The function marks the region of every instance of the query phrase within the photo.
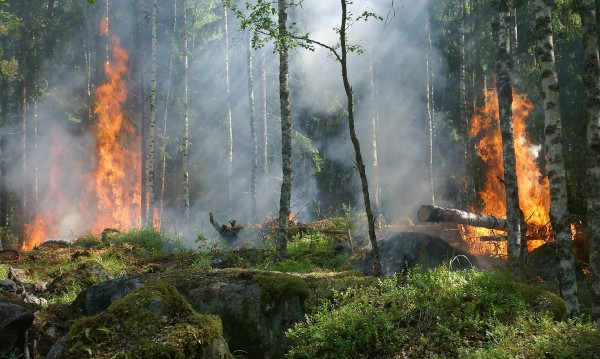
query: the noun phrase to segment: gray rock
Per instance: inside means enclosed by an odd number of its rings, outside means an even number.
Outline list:
[[[27,309],[19,305],[6,302],[0,302],[0,339],[0,358],[11,352],[16,345],[20,345],[23,340],[23,337],[25,333],[32,325],[34,318],[34,313]]]
[[[64,348],[67,339],[67,335],[66,335],[62,337],[56,342],[55,342],[46,356],[46,359],[58,359],[60,356]]]
[[[442,239],[425,234],[416,232],[402,232],[382,240],[378,243],[383,274],[387,275],[404,271],[419,265],[423,268],[428,269],[436,267],[440,265],[447,265],[451,270],[470,269],[478,265],[477,259],[472,255],[451,246]],[[352,265],[357,269],[367,274],[372,274],[372,260],[369,252],[363,252],[352,258]]]
[[[5,290],[3,291],[13,292],[17,292],[18,288],[17,284],[14,281],[6,279],[4,280],[0,280],[0,291]]]
[[[84,312],[89,316],[97,314],[109,307],[112,303],[122,298],[141,285],[140,281],[136,278],[129,276],[125,276],[94,285],[86,291],[83,306]]]

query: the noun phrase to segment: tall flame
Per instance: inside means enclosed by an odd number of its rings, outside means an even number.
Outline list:
[[[526,132],[525,120],[533,109],[533,105],[525,95],[513,90],[513,123],[519,194],[519,203],[529,227],[538,229],[538,231],[549,231],[549,209],[550,201],[549,186],[547,178],[542,176],[537,162],[540,146],[534,146]],[[478,193],[483,205],[481,212],[487,214],[499,217],[506,217],[506,209],[505,202],[506,194],[503,179],[504,175],[502,143],[499,120],[498,99],[496,89],[489,89],[485,91],[486,102],[472,118],[470,136],[480,138],[477,147],[477,153],[481,159],[485,163],[486,173],[483,190]],[[506,242],[499,242],[494,244],[481,242],[479,237],[498,235],[491,230],[480,228],[464,228],[466,241],[470,244],[471,250],[477,253],[506,255]],[[535,233],[530,233],[528,244],[529,251],[541,245],[543,241],[530,237]]]
[[[91,160],[94,164],[94,168],[86,172],[81,169],[90,164],[81,163],[70,166],[68,171],[64,171],[65,163],[77,162],[69,149],[61,145],[60,136],[53,136],[49,160],[48,180],[43,191],[43,197],[34,220],[25,225],[23,249],[31,249],[46,239],[60,236],[73,231],[84,231],[98,233],[107,227],[130,228],[139,225],[141,210],[140,186],[141,182],[141,141],[125,110],[128,88],[126,83],[128,54],[120,45],[119,39],[109,32],[107,20],[103,18],[99,25],[101,34],[107,37],[112,47],[111,60],[103,64],[107,81],[96,89],[94,112],[97,120],[92,129],[96,140],[95,151]],[[74,184],[69,190],[79,195],[69,197],[64,195],[61,189]]]
[[[108,26],[104,18],[99,26],[104,35],[109,38],[113,48],[112,52],[113,62],[107,61],[104,65],[104,71],[107,77],[107,81],[96,89],[96,106],[94,110],[97,120],[93,130],[98,142],[96,146],[97,168],[91,175],[90,190],[96,201],[97,217],[90,229],[96,232],[111,226],[120,226],[128,228],[137,223],[141,213],[140,206],[141,160],[139,148],[140,141],[133,125],[127,118],[124,108],[128,90],[125,78],[129,71],[127,67],[128,54],[120,45],[119,39],[108,31]]]

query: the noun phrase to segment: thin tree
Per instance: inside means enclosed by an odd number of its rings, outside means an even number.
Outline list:
[[[496,84],[498,97],[500,123],[503,151],[504,177],[503,181],[506,189],[506,206],[508,226],[508,235],[507,254],[509,259],[517,260],[521,257],[521,248],[525,243],[525,229],[523,225],[522,214],[519,206],[518,189],[516,170],[516,159],[514,141],[512,102],[512,82],[510,77],[512,66],[508,26],[510,22],[510,0],[498,0],[497,37],[496,67],[497,79]]]
[[[432,41],[431,37],[430,10],[430,2],[428,0],[427,4],[426,25],[426,48],[425,58],[426,80],[426,105],[427,123],[428,145],[428,162],[427,171],[428,183],[431,199],[431,204],[435,205],[434,166],[434,150],[433,146],[434,134],[434,117],[433,94],[433,72],[431,68],[431,63]]]
[[[266,71],[267,63],[266,54],[263,48],[262,52],[261,71],[262,82],[261,97],[262,106],[263,124],[263,133],[262,164],[264,180],[264,190],[266,194],[269,189],[269,154],[268,147],[269,143],[268,134],[268,120],[267,97],[267,88]]]
[[[189,176],[189,104],[188,81],[188,75],[189,71],[188,64],[188,47],[187,24],[187,17],[186,0],[182,0],[182,20],[183,42],[183,89],[184,94],[183,133],[183,155],[183,199],[185,230],[187,233],[190,219],[190,199]]]
[[[291,193],[293,184],[292,171],[292,156],[291,109],[289,87],[289,60],[288,56],[289,48],[289,36],[287,26],[287,5],[285,0],[278,0],[278,19],[277,48],[280,60],[279,67],[279,84],[281,123],[282,149],[282,165],[283,175],[280,194],[279,225],[277,240],[276,260],[280,262],[285,258],[287,247],[287,230],[289,223],[289,215],[291,207]]]
[[[563,150],[563,139],[559,101],[559,86],[555,62],[552,23],[552,0],[536,0],[536,30],[538,37],[537,55],[540,63],[544,105],[545,122],[546,152],[548,167],[548,176],[550,187],[550,217],[556,245],[557,273],[561,295],[567,304],[569,317],[577,315],[579,308],[572,241],[569,220],[566,179]]]
[[[160,178],[161,182],[159,202],[160,200],[159,218],[158,229],[160,229],[162,222],[162,216],[164,208],[164,196],[166,181],[167,154],[166,149],[167,136],[168,114],[172,80],[172,74],[174,53],[172,50],[169,61],[169,73],[165,103],[165,107],[163,121],[161,152],[162,156],[161,163],[161,174]],[[173,1],[173,32],[172,41],[175,42],[177,26],[177,1]]]
[[[376,227],[379,231],[383,230],[384,221],[383,220],[383,215],[381,212],[381,203],[380,199],[381,195],[380,177],[378,155],[379,122],[379,117],[377,103],[377,92],[375,82],[375,73],[373,59],[372,46],[371,48],[369,62],[369,70],[370,80],[369,82],[371,102],[371,136],[372,158],[372,166],[375,178],[374,179],[374,200],[376,220]]]
[[[145,221],[145,225],[148,226],[153,224],[155,193],[154,187],[155,177],[155,138],[156,116],[156,83],[157,61],[157,0],[153,0],[152,4],[151,23],[151,60],[150,83],[150,110],[147,158],[146,163],[147,195],[147,208]]]
[[[250,130],[251,136],[252,158],[251,183],[251,218],[253,222],[256,222],[257,216],[257,186],[258,164],[258,144],[256,130],[256,111],[254,91],[254,81],[253,70],[254,72],[253,59],[251,45],[251,38],[250,34],[247,34],[247,47],[246,51],[248,79],[248,92],[250,119]]]
[[[592,295],[592,317],[600,326],[600,189],[598,185],[600,181],[600,62],[598,44],[598,36],[595,0],[579,0],[579,10],[583,26],[584,72],[583,80],[586,94],[587,122],[587,157],[586,161],[587,217],[589,245],[590,284]]]
[[[465,24],[465,19],[467,15],[466,6],[466,0],[460,0],[459,31],[458,41],[459,53],[459,59],[460,63],[459,68],[459,121],[463,139],[462,140],[460,176],[461,176],[463,186],[461,199],[463,208],[469,208],[468,197],[468,191],[470,184],[468,178],[468,151],[469,153],[468,125],[469,121],[467,111],[466,67],[465,40],[466,29]]]
[[[224,28],[225,50],[225,69],[226,91],[226,121],[228,141],[227,171],[228,181],[228,193],[227,202],[228,214],[231,215],[233,203],[233,134],[230,87],[229,68],[229,35],[228,24],[229,26],[228,10],[227,6],[224,6]]]

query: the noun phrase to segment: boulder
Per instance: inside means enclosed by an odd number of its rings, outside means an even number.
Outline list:
[[[141,282],[137,278],[130,276],[126,276],[96,284],[80,294],[76,302],[81,304],[82,309],[86,315],[95,315],[108,308],[111,304],[125,296],[141,285]]]
[[[0,301],[0,358],[12,352],[15,347],[22,346],[25,334],[32,324],[34,319],[34,313],[28,309],[20,305],[8,302]]]
[[[443,240],[426,234],[415,232],[403,232],[391,236],[378,242],[383,274],[387,275],[407,270],[417,265],[427,269],[436,267],[440,265],[445,265],[454,270],[466,269],[470,269],[478,265],[477,259],[474,256],[452,246]],[[355,268],[367,274],[372,274],[372,270],[373,264],[370,252],[365,250],[356,254],[349,260],[351,265]]]
[[[114,302],[104,311],[94,316],[84,317],[75,321],[70,330],[59,357],[64,359],[85,357],[128,358],[175,358],[226,359],[233,358],[222,338],[222,325],[218,316],[197,313],[172,285],[164,281],[155,281],[151,280],[135,289],[126,296]],[[55,353],[59,348],[54,347],[51,352]]]

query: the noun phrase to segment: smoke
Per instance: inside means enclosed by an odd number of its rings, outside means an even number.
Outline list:
[[[226,85],[223,9],[219,1],[193,2],[188,10],[188,21],[194,29],[189,38],[190,166],[192,227],[186,232],[182,218],[182,156],[181,149],[183,97],[182,82],[181,9],[177,9],[177,26],[173,22],[173,3],[159,2],[156,134],[157,138],[156,176],[162,176],[163,144],[166,152],[166,183],[156,182],[156,197],[163,200],[161,229],[179,233],[187,232],[191,241],[199,234],[211,236],[214,231],[208,222],[208,212],[213,212],[220,221],[263,222],[277,215],[281,182],[281,147],[278,89],[278,58],[272,47],[252,51],[254,71],[254,94],[259,157],[263,152],[263,111],[267,112],[268,153],[269,157],[268,175],[264,174],[261,156],[258,165],[258,218],[252,218],[251,177],[254,150],[251,142],[249,113],[246,33],[240,32],[238,19],[229,13],[229,94]],[[373,165],[371,81],[375,84],[378,125],[378,153],[382,208],[388,221],[397,222],[413,216],[414,208],[430,197],[426,176],[428,152],[426,132],[425,67],[427,2],[385,2],[372,0],[357,2],[349,7],[355,17],[367,9],[386,19],[353,22],[348,32],[348,43],[361,45],[366,54],[351,53],[348,59],[350,80],[354,91],[357,129],[373,195],[376,183]],[[96,141],[90,130],[89,109],[94,89],[105,79],[101,69],[107,41],[98,35],[97,24],[104,11],[104,1],[98,1],[96,6],[85,8],[84,23],[62,32],[52,55],[44,60],[40,78],[47,82],[46,91],[28,106],[36,111],[29,125],[26,173],[22,166],[22,137],[18,126],[5,131],[5,154],[13,155],[7,184],[14,193],[25,194],[35,213],[54,213],[53,232],[62,237],[84,234],[92,228],[94,214],[84,215],[82,210],[93,205],[80,202],[89,175],[96,165],[95,149]],[[305,136],[302,113],[331,113],[332,107],[344,112],[346,103],[339,64],[327,49],[316,46],[314,52],[297,47],[291,52],[290,77],[294,131]],[[126,111],[139,132],[142,117],[148,118],[148,109],[139,110],[149,94],[150,24],[138,29],[140,14],[135,1],[113,1],[108,19],[112,30],[130,55]],[[333,47],[340,41],[334,27],[339,26],[341,11],[339,2],[310,0],[290,11],[290,18],[309,33],[311,38]],[[325,195],[317,184],[317,174],[307,153],[295,153],[295,187],[292,200],[293,211],[303,222],[314,218],[310,204]],[[343,131],[315,141],[321,157],[352,168],[355,154],[344,121]],[[228,99],[231,106],[233,157],[232,198],[229,202],[228,157]],[[362,208],[358,175],[354,172],[351,191],[357,194],[353,208]],[[263,58],[266,66],[267,109],[262,108]],[[145,69],[145,99],[140,98],[141,70]],[[439,73],[439,54],[433,52],[430,65]],[[145,35],[145,50],[141,47],[140,33]],[[66,2],[56,5],[65,7],[77,5]],[[88,83],[93,85],[88,95]]]

